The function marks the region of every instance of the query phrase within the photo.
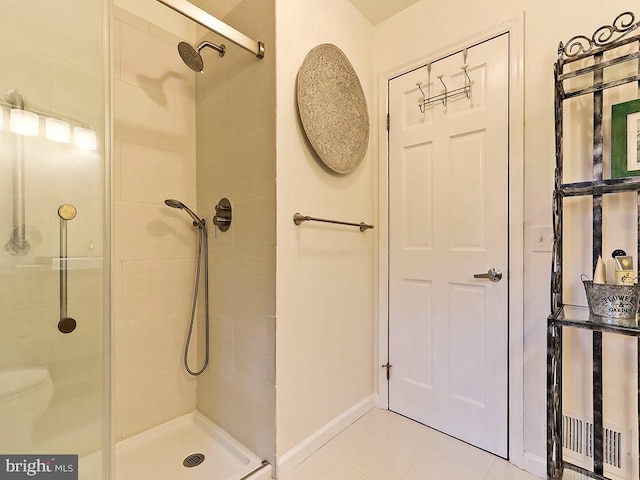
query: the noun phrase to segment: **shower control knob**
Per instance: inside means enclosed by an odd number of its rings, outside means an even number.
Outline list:
[[[216,214],[213,218],[213,224],[222,232],[226,232],[229,228],[231,224],[232,220],[232,207],[230,201],[226,198],[222,198],[219,202],[215,207]]]

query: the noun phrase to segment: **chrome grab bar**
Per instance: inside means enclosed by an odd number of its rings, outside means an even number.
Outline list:
[[[370,225],[363,222],[357,223],[346,222],[319,218],[301,215],[300,213],[294,213],[293,220],[296,225],[300,225],[302,223],[306,221],[313,221],[343,225],[359,227],[360,231],[363,232],[368,229],[373,229],[374,225]]]
[[[26,238],[25,201],[25,164],[24,135],[14,135],[14,146],[13,153],[14,157],[13,170],[13,227],[11,236],[5,247],[8,252],[12,255],[22,256],[27,254],[30,249],[30,244]],[[11,90],[5,96],[6,102],[0,101],[0,104],[7,106],[13,109],[25,110],[25,99],[23,95],[16,90]]]
[[[60,281],[60,319],[58,325],[58,329],[64,334],[70,333],[76,328],[77,322],[71,317],[69,317],[67,312],[68,306],[68,272],[67,257],[68,253],[67,232],[67,222],[75,218],[77,211],[73,205],[67,204],[63,204],[58,209],[58,215],[60,219],[60,257],[59,261]]]

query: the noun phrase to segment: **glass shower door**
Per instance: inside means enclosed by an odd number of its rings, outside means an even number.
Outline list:
[[[107,168],[106,104],[108,0],[0,0],[0,221],[0,479],[8,471],[19,472],[31,465],[42,470],[60,472],[56,478],[107,479],[109,459],[107,309],[108,238],[105,233]]]

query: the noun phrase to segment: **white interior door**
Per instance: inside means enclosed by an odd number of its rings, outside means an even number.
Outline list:
[[[466,62],[462,52],[433,62],[430,70],[425,66],[389,81],[389,200],[390,244],[389,287],[389,359],[392,366],[389,388],[390,409],[498,455],[508,457],[508,166],[508,38],[506,34],[467,49]],[[426,97],[444,94],[443,81],[450,93],[464,86],[465,76],[461,66],[466,63],[471,83],[471,98],[461,95],[427,106],[422,114],[418,106],[422,94],[415,84],[420,81]],[[485,273],[492,268],[503,271],[502,280],[494,282],[486,278],[474,278],[474,274]]]

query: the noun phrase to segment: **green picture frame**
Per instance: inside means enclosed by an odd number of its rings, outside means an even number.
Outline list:
[[[640,99],[630,101],[612,106],[611,125],[611,178],[619,178],[633,176],[640,176]]]

